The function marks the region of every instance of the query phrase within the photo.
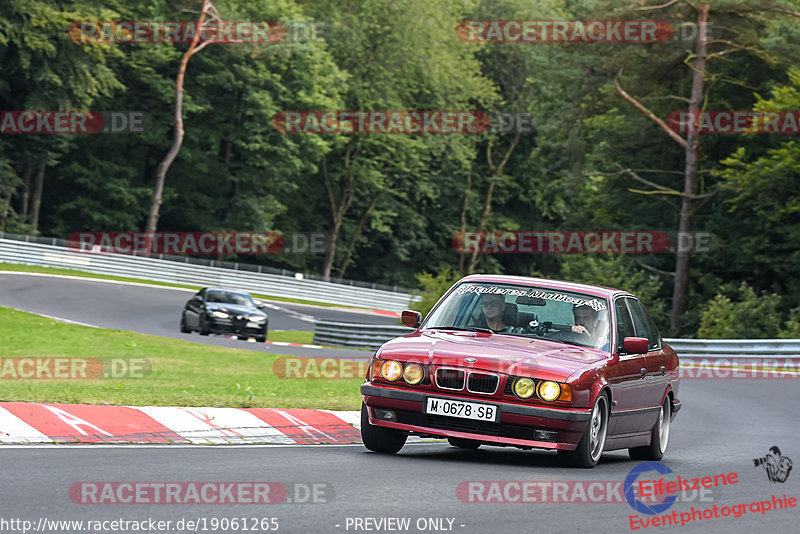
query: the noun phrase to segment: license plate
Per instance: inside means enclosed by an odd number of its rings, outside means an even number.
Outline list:
[[[468,419],[492,422],[497,422],[499,418],[499,410],[497,406],[477,403],[429,397],[427,398],[426,413]]]
[[[247,322],[246,327],[249,328],[257,328],[261,325],[259,323],[253,322]]]

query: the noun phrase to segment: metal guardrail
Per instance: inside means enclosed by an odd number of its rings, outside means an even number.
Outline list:
[[[389,340],[413,332],[413,328],[402,326],[375,325],[327,321],[316,321],[313,341],[316,344],[345,347],[352,347],[376,349]]]
[[[725,358],[730,359],[779,358],[800,359],[800,339],[773,339],[751,340],[744,339],[728,340],[688,339],[667,339],[663,340],[678,353],[679,357],[697,359],[697,358],[714,359]]]
[[[169,256],[163,255],[159,258],[108,253],[82,253],[69,250],[65,241],[53,239],[53,244],[21,241],[0,233],[0,262],[72,269],[92,273],[198,286],[218,286],[278,297],[293,298],[326,303],[399,311],[406,309],[414,298],[410,293],[365,287],[371,284],[342,284],[310,279],[304,275],[299,276],[276,274],[268,271],[281,271],[266,267],[239,263],[202,260],[185,256]]]
[[[720,358],[736,359],[759,358],[800,358],[800,340],[767,339],[763,340],[716,340],[665,338],[664,342],[671,346],[681,357],[696,359],[701,358],[715,359]],[[402,326],[373,325],[324,321],[317,321],[314,336],[314,343],[335,346],[358,347],[376,349],[389,340],[415,331],[411,328]]]

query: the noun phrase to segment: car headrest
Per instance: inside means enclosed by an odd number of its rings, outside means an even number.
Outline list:
[[[503,320],[506,325],[517,327],[518,325],[518,306],[513,303],[506,303],[504,309],[503,316]]]

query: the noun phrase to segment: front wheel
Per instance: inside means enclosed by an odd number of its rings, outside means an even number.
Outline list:
[[[593,408],[587,428],[577,447],[574,451],[563,451],[559,450],[559,454],[567,463],[576,467],[590,468],[595,466],[598,462],[603,451],[606,439],[609,416],[609,411],[608,398],[605,394],[601,394],[598,398]]]
[[[393,454],[398,452],[405,444],[407,437],[405,432],[387,428],[371,425],[369,421],[366,405],[362,402],[361,415],[361,432],[362,440],[366,448],[372,451],[376,452]]]
[[[638,460],[658,461],[662,459],[667,447],[669,439],[671,411],[671,405],[669,396],[667,396],[664,401],[660,409],[658,420],[651,433],[651,442],[649,446],[629,448],[629,455],[631,459]]]
[[[180,324],[180,331],[183,333],[191,333],[191,329],[186,325],[186,319],[185,312],[183,312],[181,317]]]
[[[210,333],[205,317],[201,314],[199,318],[198,325],[199,330],[198,331],[200,335],[205,336],[209,335]]]

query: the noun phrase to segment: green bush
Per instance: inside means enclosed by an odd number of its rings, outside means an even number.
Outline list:
[[[732,297],[719,293],[705,306],[701,314],[700,326],[697,333],[699,338],[712,339],[754,339],[795,338],[800,337],[800,309],[784,310],[781,305],[781,297],[776,294],[758,294],[754,289],[743,282]]]
[[[461,278],[460,274],[449,267],[443,267],[437,275],[434,275],[425,271],[416,275],[416,277],[422,289],[418,294],[423,299],[414,305],[415,309],[421,312],[425,318],[441,296],[457,281]]]

